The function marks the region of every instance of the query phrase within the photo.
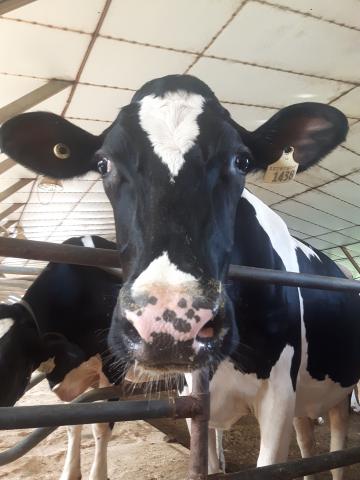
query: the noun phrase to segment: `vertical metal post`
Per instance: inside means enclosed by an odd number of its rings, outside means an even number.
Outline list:
[[[210,409],[209,378],[209,373],[207,369],[202,369],[193,373],[192,378],[192,396],[199,400],[201,407],[201,413],[193,417],[191,421],[190,461],[189,462],[189,473],[188,480],[207,480],[208,464],[208,424]]]

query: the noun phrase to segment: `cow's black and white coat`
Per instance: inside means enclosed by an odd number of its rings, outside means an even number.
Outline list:
[[[229,427],[248,410],[254,411],[260,424],[261,440],[258,466],[286,459],[293,417],[314,417],[331,408],[337,408],[336,418],[341,417],[346,396],[360,377],[360,324],[358,320],[360,304],[358,295],[227,280],[229,263],[299,272],[343,276],[335,264],[324,255],[292,237],[282,219],[245,188],[245,177],[248,172],[264,169],[277,160],[288,147],[294,147],[294,158],[302,171],[314,165],[345,139],[348,128],[346,117],[335,108],[317,103],[301,103],[284,108],[252,133],[234,122],[206,84],[191,76],[173,75],[148,82],[135,94],[131,103],[122,109],[114,123],[100,136],[93,136],[57,116],[40,112],[20,115],[2,125],[0,139],[3,150],[17,161],[39,172],[66,179],[96,169],[102,174],[105,189],[114,209],[118,247],[124,274],[124,282],[115,311],[109,339],[114,353],[120,357],[124,353],[145,370],[188,372],[208,364],[213,372],[211,383],[211,426],[221,430]],[[67,160],[56,159],[54,145],[65,144],[70,154]],[[341,435],[332,447],[340,446]]]
[[[71,401],[90,387],[106,386],[122,380],[122,372],[111,369],[111,358],[108,351],[107,336],[113,311],[121,284],[121,279],[115,273],[92,267],[64,264],[49,263],[29,288],[20,302],[12,305],[0,305],[0,377],[1,381],[0,406],[12,406],[23,394],[33,371],[39,367],[46,368],[47,378],[54,393],[63,401]],[[90,480],[107,480],[107,445],[111,435],[111,429],[108,424],[94,424],[93,429],[95,444],[95,456],[90,475]],[[68,427],[68,448],[61,480],[72,480],[81,478],[80,458],[81,432],[82,425]],[[63,243],[82,246],[115,249],[115,244],[97,236],[73,237]]]

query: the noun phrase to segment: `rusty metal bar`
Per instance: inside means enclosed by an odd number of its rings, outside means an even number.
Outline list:
[[[36,0],[0,0],[0,15],[3,15],[13,10],[17,9],[35,1]]]
[[[33,107],[39,103],[62,91],[73,83],[72,81],[53,79],[46,83],[5,106],[0,109],[0,124],[21,113]]]
[[[348,449],[320,455],[305,459],[289,461],[285,463],[277,464],[246,470],[240,472],[228,474],[217,474],[208,476],[208,480],[292,480],[307,475],[314,474],[330,470],[336,468],[351,465],[356,463],[360,463],[360,447]]]
[[[340,247],[348,259],[357,271],[359,274],[360,272],[360,267],[359,265],[352,256],[346,247],[342,246]]]
[[[194,372],[192,376],[192,392],[191,396],[198,400],[201,403],[202,407],[199,413],[192,417],[191,424],[190,454],[189,467],[189,473],[188,480],[204,480],[207,478],[208,466],[208,424],[210,412],[209,376],[207,368],[199,371]]]
[[[27,240],[23,240],[3,237],[0,240],[0,256],[6,257],[6,256],[62,263],[66,263],[102,267],[120,267],[120,259],[117,250],[96,249],[77,246]],[[337,277],[331,277],[318,275],[297,273],[253,267],[231,265],[229,271],[229,277],[245,280],[251,282],[269,283],[289,286],[320,289],[356,292],[360,292],[360,282]]]

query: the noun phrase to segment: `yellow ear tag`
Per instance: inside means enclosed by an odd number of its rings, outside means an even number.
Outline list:
[[[293,158],[294,147],[289,147],[284,150],[282,155],[279,160],[268,166],[263,179],[264,183],[285,183],[290,181],[294,179],[299,165]]]

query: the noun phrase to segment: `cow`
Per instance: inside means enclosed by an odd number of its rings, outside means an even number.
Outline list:
[[[219,431],[230,428],[247,411],[253,411],[259,423],[261,436],[258,466],[281,462],[287,458],[293,418],[315,417],[342,404],[360,377],[360,321],[360,300],[358,294],[254,283],[227,277],[230,264],[343,277],[337,265],[321,252],[291,236],[283,220],[245,187],[246,174],[266,169],[291,150],[300,173],[316,164],[347,138],[348,122],[342,112],[332,106],[313,102],[300,103],[283,108],[252,133],[236,123],[208,86],[200,79],[187,75],[170,75],[149,81],[135,93],[129,105],[124,106],[113,123],[100,135],[93,135],[52,113],[36,112],[22,114],[3,123],[0,133],[0,147],[14,160],[38,173],[64,179],[98,171],[103,178],[104,188],[114,210],[118,249],[123,271],[123,283],[114,312],[108,340],[113,352],[119,359],[124,356],[146,372],[188,373],[207,366],[211,373],[210,391],[211,395],[210,427]],[[334,448],[341,448],[344,439],[339,438]],[[333,478],[341,479],[341,472],[336,471]]]
[[[29,288],[20,302],[10,305],[0,304],[0,382],[3,387],[0,394],[0,406],[12,406],[24,394],[32,372],[39,368],[47,372],[47,379],[53,392],[63,401],[70,401],[91,387],[97,386],[101,387],[121,382],[124,373],[121,369],[113,370],[107,343],[107,336],[122,280],[116,273],[98,268],[66,264],[49,263]],[[112,424],[93,424],[93,431],[95,442],[95,455],[90,475],[90,480],[107,480],[107,445],[111,435]],[[81,478],[80,454],[81,436],[81,425],[68,427],[68,448],[61,480],[73,480]],[[115,244],[97,236],[73,237],[64,244],[111,249],[115,249]]]

